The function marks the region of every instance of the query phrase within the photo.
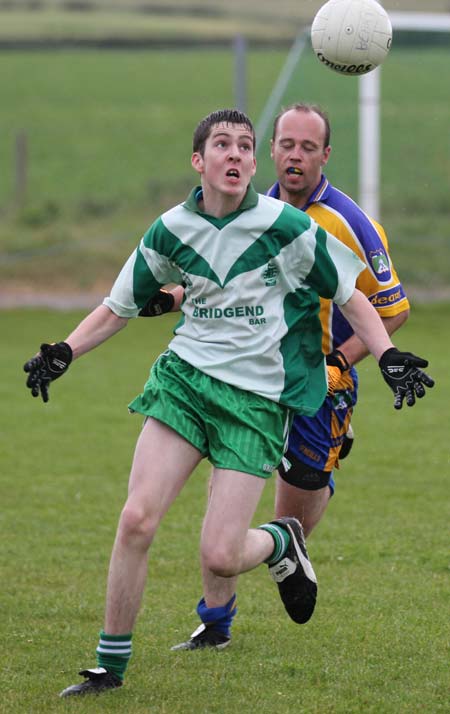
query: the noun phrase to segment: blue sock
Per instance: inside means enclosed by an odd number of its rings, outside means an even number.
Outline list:
[[[214,625],[214,629],[229,637],[230,635],[230,630],[233,619],[237,611],[237,607],[235,606],[236,598],[236,594],[234,594],[225,606],[210,608],[208,608],[203,597],[199,602],[197,608],[197,613],[202,621],[206,625]]]

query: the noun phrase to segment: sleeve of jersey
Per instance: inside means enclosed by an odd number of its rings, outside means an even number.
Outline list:
[[[409,303],[403,287],[390,258],[387,238],[381,225],[374,222],[370,226],[370,231],[366,229],[359,238],[362,250],[367,264],[367,269],[358,277],[357,286],[368,298],[372,304],[382,317],[393,316],[409,308]]]
[[[113,286],[110,295],[102,302],[120,317],[129,318],[137,317],[139,311],[147,302],[150,298],[154,296],[163,285],[172,282],[179,282],[180,277],[179,272],[171,263],[168,256],[164,255],[153,247],[156,244],[161,244],[161,232],[164,228],[158,220],[146,233],[134,253],[130,256],[120,272]]]
[[[353,294],[358,276],[366,266],[357,255],[340,241],[312,221],[311,228],[315,233],[315,248],[314,263],[307,279],[308,284],[316,290],[321,297],[330,299],[338,305],[344,305]]]

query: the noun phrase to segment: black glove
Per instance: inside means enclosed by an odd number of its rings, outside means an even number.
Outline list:
[[[394,348],[390,348],[383,353],[379,361],[379,365],[384,379],[394,393],[394,407],[401,410],[405,398],[407,406],[413,406],[415,403],[415,397],[422,398],[425,394],[425,389],[424,385],[430,388],[434,386],[434,380],[419,368],[428,366],[428,361],[416,356],[409,352],[401,352]]]
[[[41,394],[43,401],[48,403],[49,397],[48,392],[50,383],[64,374],[67,370],[72,360],[72,350],[70,346],[64,342],[49,344],[45,343],[41,345],[39,354],[27,361],[22,369],[29,374],[26,385],[31,391],[32,397],[37,397]]]
[[[174,296],[170,292],[163,290],[159,290],[159,292],[148,301],[139,312],[139,316],[146,317],[155,317],[171,311],[175,302]]]
[[[328,389],[327,393],[330,397],[337,388],[341,378],[342,373],[350,369],[350,366],[344,354],[337,349],[327,355],[326,356],[327,373],[328,381]]]

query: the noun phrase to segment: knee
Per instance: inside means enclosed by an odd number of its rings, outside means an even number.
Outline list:
[[[236,553],[229,547],[216,544],[206,544],[202,546],[202,566],[207,569],[217,576],[224,577],[231,577],[239,573],[239,559]]]
[[[121,540],[127,543],[133,543],[148,548],[152,541],[158,526],[159,520],[155,514],[149,513],[143,508],[131,503],[127,502],[124,507],[121,514],[119,524],[118,533]]]

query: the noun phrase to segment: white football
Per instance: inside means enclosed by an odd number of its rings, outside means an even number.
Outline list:
[[[392,26],[388,15],[377,0],[330,0],[318,10],[311,27],[311,40],[313,49],[317,57],[325,66],[338,73],[349,76],[361,75],[371,71],[381,64],[388,54],[392,40]]]

